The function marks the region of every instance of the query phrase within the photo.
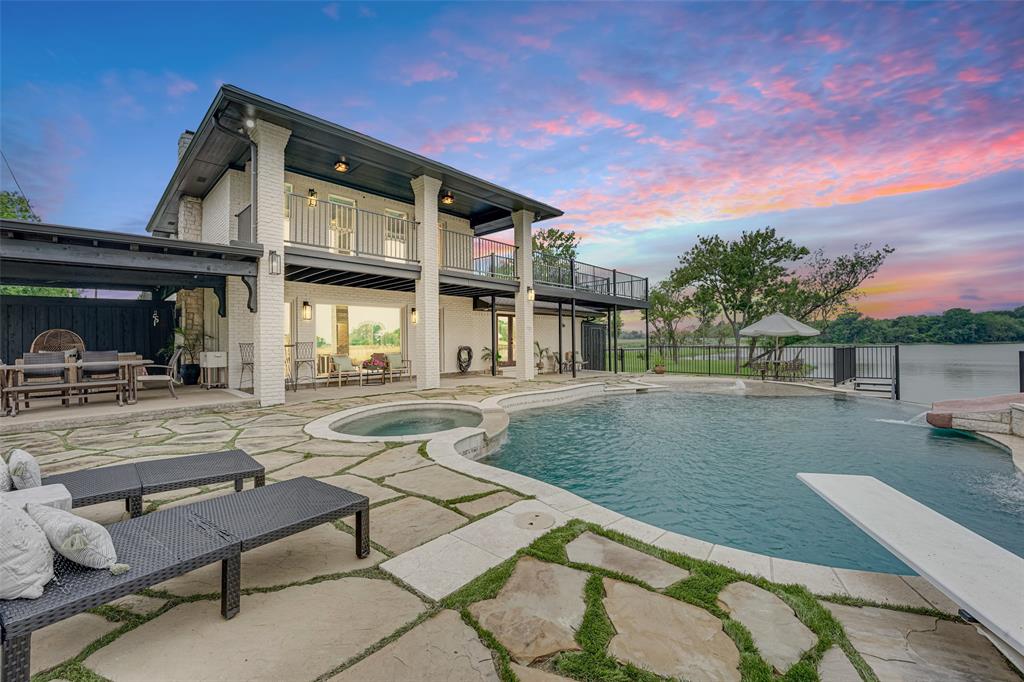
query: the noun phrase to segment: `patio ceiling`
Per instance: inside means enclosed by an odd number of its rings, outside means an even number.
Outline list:
[[[228,246],[193,242],[8,219],[1,219],[0,224],[0,283],[24,285],[149,291],[164,296],[180,288],[212,288],[220,300],[220,314],[224,316],[224,290],[226,276],[239,276],[250,289],[249,309],[255,310],[254,291],[259,259],[264,252],[261,246]]]
[[[290,171],[411,204],[415,202],[409,180],[422,174],[441,179],[443,189],[454,193],[455,203],[444,208],[443,213],[468,219],[478,236],[511,228],[511,212],[523,209],[533,211],[535,222],[562,215],[559,209],[424,157],[230,85],[224,85],[218,92],[173,175],[147,226],[151,233],[173,234],[176,230],[178,200],[182,195],[204,197],[228,168],[242,169],[250,156],[250,146],[243,132],[245,119],[263,119],[292,131],[286,150],[285,167]],[[351,169],[343,174],[334,171],[334,163],[342,156],[346,157]]]

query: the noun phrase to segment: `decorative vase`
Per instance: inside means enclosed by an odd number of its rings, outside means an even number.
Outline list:
[[[654,370],[655,374],[665,374],[667,368],[663,365],[655,365]]]
[[[198,383],[200,372],[200,364],[192,364],[182,363],[180,366],[180,371],[183,384],[188,385],[194,385]]]

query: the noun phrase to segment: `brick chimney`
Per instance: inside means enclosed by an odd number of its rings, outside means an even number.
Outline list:
[[[186,130],[179,136],[178,143],[178,160],[180,161],[194,136],[194,131]]]

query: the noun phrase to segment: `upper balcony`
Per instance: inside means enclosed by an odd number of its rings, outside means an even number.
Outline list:
[[[648,279],[576,260],[538,253],[533,257],[533,275],[535,284],[567,289],[613,298],[626,299],[633,301],[647,301],[649,284]]]
[[[285,193],[285,244],[323,249],[335,254],[366,257],[415,263],[419,261],[417,249],[417,223],[403,218],[369,211],[312,197]]]

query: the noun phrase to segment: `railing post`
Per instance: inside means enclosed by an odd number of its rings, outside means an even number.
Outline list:
[[[900,368],[899,351],[900,347],[897,343],[894,348],[894,359],[893,398],[896,400],[900,400]]]
[[[575,259],[570,257],[569,261],[570,277],[570,288],[576,289],[575,263]]]
[[[1024,393],[1024,350],[1018,352],[1019,380],[1019,392]]]
[[[650,372],[650,341],[649,334],[650,330],[649,323],[649,309],[644,311],[645,331],[645,372]]]

